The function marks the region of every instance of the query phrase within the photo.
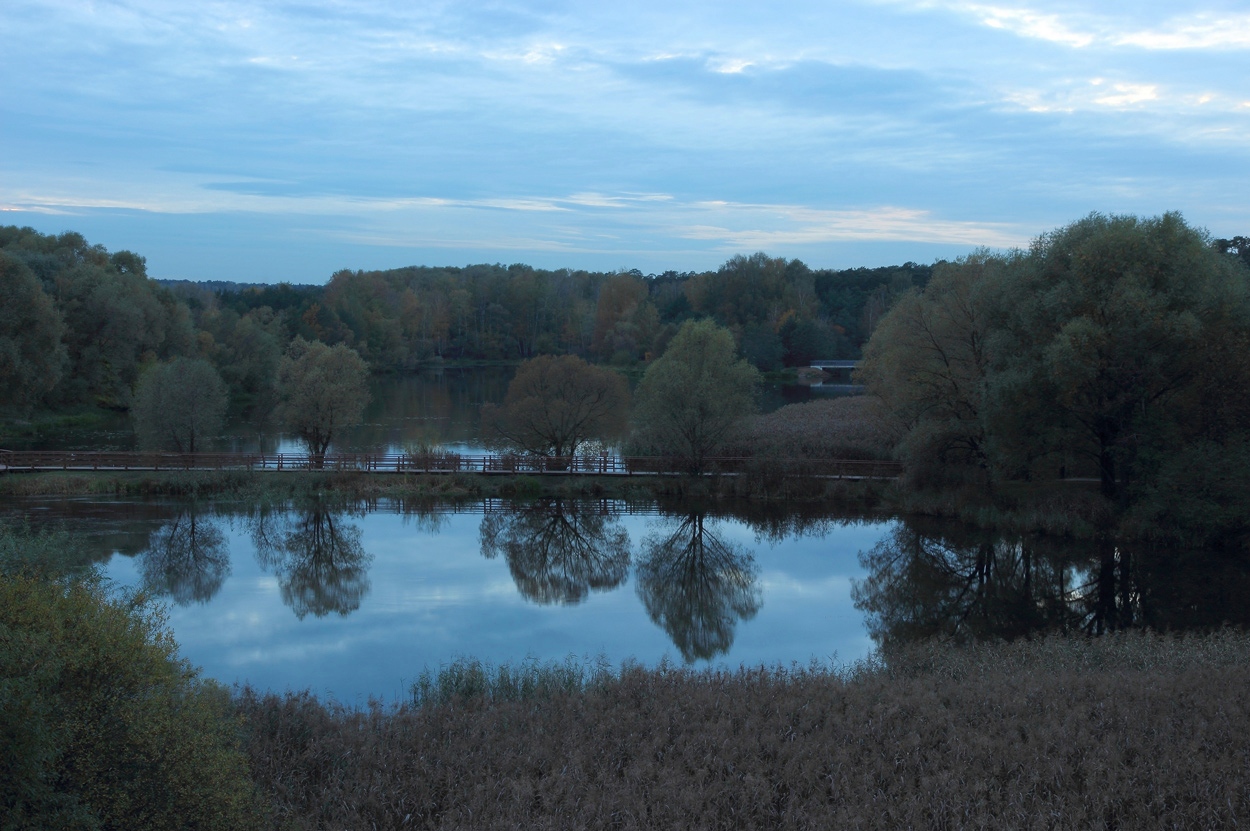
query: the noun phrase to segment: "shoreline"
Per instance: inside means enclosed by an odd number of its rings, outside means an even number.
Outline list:
[[[142,499],[165,498],[267,504],[310,498],[361,501],[392,499],[403,501],[466,501],[482,499],[539,500],[543,499],[694,500],[712,505],[727,503],[808,509],[821,505],[835,511],[860,511],[870,514],[950,519],[983,529],[1073,539],[1159,540],[1167,538],[1167,529],[1125,527],[1109,505],[1098,499],[1095,485],[1074,480],[1059,494],[1028,487],[1006,488],[992,496],[981,492],[920,492],[903,490],[894,480],[810,477],[764,469],[741,475],[674,476],[592,474],[532,475],[510,472],[398,473],[377,474],[354,471],[53,471],[0,473],[0,497],[61,498],[100,496]]]

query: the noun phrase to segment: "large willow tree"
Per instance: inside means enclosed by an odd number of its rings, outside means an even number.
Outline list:
[[[1039,237],[1028,251],[1001,256],[982,254],[941,268],[925,291],[904,297],[884,319],[865,352],[862,377],[909,425],[900,453],[912,469],[980,469],[993,478],[1040,478],[1079,475],[1097,478],[1103,494],[1123,506],[1148,502],[1175,506],[1186,500],[1220,501],[1243,490],[1237,484],[1250,435],[1250,278],[1242,264],[1213,245],[1205,232],[1188,226],[1178,213],[1151,218],[1093,215]]]

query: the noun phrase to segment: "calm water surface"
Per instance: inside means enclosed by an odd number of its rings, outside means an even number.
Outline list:
[[[171,624],[185,655],[213,678],[275,690],[307,688],[346,701],[397,697],[420,671],[466,655],[493,662],[577,657],[732,666],[864,658],[877,646],[922,638],[1017,637],[1053,630],[1096,633],[1129,627],[1184,631],[1250,624],[1250,567],[1245,550],[1212,552],[998,535],[943,522],[821,515],[775,507],[706,512],[696,505],[628,505],[617,502],[497,502],[434,506],[390,503],[350,506],[304,502],[264,512],[251,505],[201,506],[177,502],[31,499],[0,501],[0,517],[26,516],[34,525],[61,525],[84,540],[84,554],[120,586],[146,588],[168,599]],[[513,368],[462,370],[378,381],[364,424],[341,437],[340,448],[398,451],[431,444],[471,453],[481,449],[480,405],[502,400]],[[220,449],[297,449],[280,434],[234,423],[217,442]],[[133,444],[127,423],[114,430],[67,433],[43,445],[102,449]],[[764,410],[821,394],[808,388],[773,387],[764,392]]]
[[[850,593],[852,581],[863,576],[859,553],[872,548],[891,528],[890,522],[821,518],[756,521],[611,503],[483,503],[411,511],[386,503],[362,511],[310,504],[273,512],[205,510],[187,504],[73,500],[27,500],[3,506],[9,515],[22,513],[38,525],[59,524],[90,539],[91,555],[120,586],[146,586],[169,599],[171,625],[186,656],[214,678],[278,690],[307,688],[348,701],[398,696],[419,671],[467,655],[494,662],[603,656],[616,665],[628,658],[652,665],[664,658],[699,666],[861,658],[873,647]]]
[[[501,500],[452,505],[378,503],[360,507],[305,501],[266,511],[243,505],[208,508],[184,502],[26,499],[0,503],[0,514],[81,534],[83,554],[120,586],[147,588],[168,600],[172,626],[185,656],[214,678],[277,690],[305,688],[349,702],[399,697],[418,672],[466,655],[492,662],[580,658],[736,666],[865,658],[876,646],[927,638],[1015,638],[1050,631],[1100,633],[1129,627],[1181,632],[1250,624],[1250,568],[1245,551],[1200,551],[1001,535],[946,522],[823,515],[771,508],[710,512],[693,505]]]

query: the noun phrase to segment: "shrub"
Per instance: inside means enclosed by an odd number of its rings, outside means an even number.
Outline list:
[[[257,826],[258,806],[245,761],[238,748],[238,724],[231,717],[228,691],[201,679],[178,655],[161,611],[144,597],[112,598],[97,578],[52,580],[23,570],[0,571],[0,807],[3,829],[40,828],[93,829],[231,829]]]

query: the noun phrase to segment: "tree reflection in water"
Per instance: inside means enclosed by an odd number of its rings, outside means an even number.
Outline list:
[[[263,511],[252,518],[249,523],[258,563],[278,576],[283,600],[301,620],[309,614],[321,617],[333,612],[345,616],[358,608],[370,587],[367,571],[372,559],[361,544],[362,529],[347,520],[348,511],[334,510],[315,500],[285,511]]]
[[[591,590],[601,591],[615,589],[627,578],[630,561],[630,541],[627,531],[606,507],[555,499],[531,504],[518,504],[507,511],[484,516],[480,529],[481,553],[489,559],[503,553],[520,594],[536,603],[573,605],[583,601]]]
[[[752,619],[763,604],[757,581],[757,568],[751,553],[741,546],[725,541],[714,532],[702,513],[691,513],[683,517],[664,520],[642,541],[642,552],[636,573],[637,590],[651,619],[665,630],[688,663],[725,653],[732,646],[737,621]]]
[[[869,575],[851,590],[856,606],[866,614],[868,631],[883,648],[925,638],[1014,638],[1050,630],[1096,634],[1127,628],[1146,627],[1161,631],[1203,629],[1229,624],[1250,625],[1250,573],[1244,553],[1221,551],[1182,551],[1144,544],[1122,545],[1110,541],[1090,542],[1001,535],[954,525],[903,520],[873,549],[859,556]]]
[[[174,518],[151,533],[147,547],[141,554],[141,570],[144,588],[157,594],[170,596],[176,604],[205,603],[217,594],[231,571],[230,558],[224,534],[216,521],[199,512],[196,505],[191,504]]]

